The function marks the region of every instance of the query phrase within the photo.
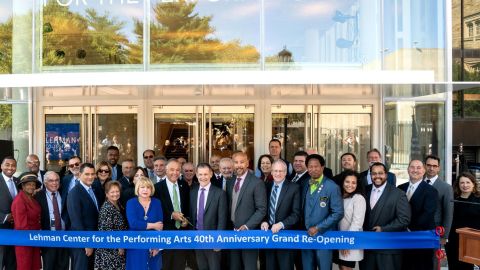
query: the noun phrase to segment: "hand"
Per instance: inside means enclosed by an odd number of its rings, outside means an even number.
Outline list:
[[[150,257],[154,257],[161,251],[159,249],[150,249]]]
[[[269,226],[267,222],[262,222],[261,225],[261,230],[267,231],[269,228]]]
[[[182,219],[181,223],[181,227],[185,228],[186,226],[187,228],[188,223],[189,223],[187,219],[185,218],[183,219]]]
[[[319,231],[317,227],[315,226],[313,226],[309,228],[308,231],[309,236],[313,236],[312,237],[316,235]]]
[[[340,253],[344,256],[348,256],[350,254],[350,250],[340,250]]]
[[[174,211],[172,214],[172,219],[176,220],[177,221],[183,222],[184,218],[183,213]]]
[[[242,225],[241,227],[236,230],[239,231],[243,231],[248,230],[248,229],[246,225]]]
[[[9,215],[8,213],[7,221],[11,223],[13,223],[14,222],[13,217],[14,216],[10,213]]]
[[[372,228],[372,231],[378,232],[382,232],[382,230],[380,226],[376,226]]]
[[[91,256],[93,253],[93,248],[85,248],[85,253],[87,257]]]
[[[442,246],[445,246],[447,239],[445,238],[440,238],[440,242]]]
[[[273,227],[271,229],[272,233],[274,233],[274,234],[279,232],[282,228],[282,224],[278,223],[277,223],[271,226]]]
[[[119,256],[124,256],[125,253],[125,249],[118,249],[118,252]]]

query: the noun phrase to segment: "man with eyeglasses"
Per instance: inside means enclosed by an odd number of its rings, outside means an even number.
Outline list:
[[[441,238],[441,244],[445,246],[446,240],[448,238],[453,218],[453,191],[452,187],[443,180],[439,178],[440,166],[440,158],[434,155],[430,155],[425,158],[426,169],[426,173],[424,179],[424,181],[431,185],[436,189],[438,193],[438,197],[437,210],[435,214],[435,225],[444,227],[445,233]],[[438,269],[438,261],[434,258],[434,269]]]
[[[27,172],[30,172],[36,175],[37,175],[38,180],[43,184],[44,182],[44,176],[46,172],[44,170],[40,170],[40,162],[38,156],[34,154],[31,154],[27,156],[26,160],[26,164]]]
[[[148,149],[143,152],[143,158],[146,171],[147,169],[149,179],[154,183],[156,183],[155,180],[154,161],[155,154],[154,150]]]
[[[59,230],[66,230],[68,222],[66,200],[62,198],[58,191],[60,186],[60,182],[58,174],[52,171],[48,171],[45,175],[44,189],[42,189],[35,194],[35,199],[39,202],[41,209],[41,230],[50,230],[54,231]],[[43,247],[41,253],[42,253],[43,269],[48,270],[68,270],[70,261],[69,254],[69,250],[65,248],[53,247]]]
[[[118,180],[122,179],[123,175],[122,170],[122,166],[118,163],[120,155],[119,148],[113,145],[107,148],[107,159],[110,164],[112,168],[112,180]]]
[[[80,179],[80,167],[82,163],[81,158],[77,156],[73,156],[68,160],[67,167],[70,172],[71,173],[66,175],[61,179],[60,192],[62,198],[66,199],[68,194],[70,190],[74,188],[77,183],[79,183]]]

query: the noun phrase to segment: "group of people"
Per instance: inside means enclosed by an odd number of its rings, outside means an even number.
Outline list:
[[[439,177],[440,158],[428,155],[424,160],[411,160],[408,166],[409,181],[396,187],[396,176],[388,171],[378,149],[368,151],[369,170],[357,172],[357,158],[352,152],[341,155],[342,172],[334,176],[321,155],[298,151],[291,162],[280,158],[281,142],[273,138],[269,144],[269,153],[260,157],[255,168],[250,168],[247,154],[237,151],[230,157],[211,156],[209,163],[192,164],[184,159],[167,159],[150,150],[143,151],[144,167],[136,166],[133,160],[128,159],[119,164],[119,149],[111,145],[107,151],[107,159],[96,164],[82,163],[81,157],[73,156],[68,161],[68,173],[61,178],[55,171],[41,171],[37,155],[28,155],[26,162],[28,171],[15,178],[17,162],[13,157],[5,157],[1,164],[0,185],[0,228],[24,230],[118,231],[129,230],[139,231],[220,230],[264,230],[276,233],[282,230],[302,230],[312,237],[332,230],[391,232],[431,230],[440,225],[446,229],[441,243],[446,245],[449,269],[470,269],[474,266],[458,261],[458,236],[454,229],[462,227],[480,228],[480,196],[475,178],[468,172],[462,173],[452,187]],[[186,269],[257,269],[259,264],[260,269],[331,269],[333,262],[341,269],[353,269],[358,261],[361,270],[392,269],[434,269],[437,262],[432,249],[388,250],[304,250],[270,249],[209,250],[135,249],[50,248],[0,246],[0,268],[11,269],[95,269]]]

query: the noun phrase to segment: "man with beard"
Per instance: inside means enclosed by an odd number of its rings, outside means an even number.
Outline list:
[[[112,145],[107,148],[107,159],[110,164],[112,168],[112,180],[119,180],[121,179],[123,175],[122,170],[122,166],[118,164],[118,162],[120,155],[118,147]]]
[[[66,175],[62,178],[60,187],[60,191],[62,198],[66,199],[69,192],[71,190],[75,187],[75,185],[79,183],[80,179],[80,167],[82,162],[80,157],[76,156],[72,156],[68,161],[67,165],[69,172],[71,173]]]
[[[43,184],[44,182],[44,176],[46,172],[42,170],[40,170],[40,162],[38,156],[34,154],[31,154],[27,156],[26,161],[26,165],[27,171],[37,175],[38,180]]]
[[[367,206],[364,223],[363,227],[364,231],[385,232],[399,232],[406,231],[408,225],[410,221],[411,213],[407,198],[404,192],[392,185],[387,183],[387,169],[383,163],[378,162],[372,164],[370,168],[370,173],[373,184],[367,186],[366,191],[366,196]],[[364,255],[364,259],[360,263],[360,270],[400,270],[402,262],[402,250],[365,250]]]

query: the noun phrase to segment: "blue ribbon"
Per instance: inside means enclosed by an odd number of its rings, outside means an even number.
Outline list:
[[[439,236],[433,231],[403,232],[365,232],[331,231],[311,237],[304,231],[282,231],[277,234],[273,234],[269,231],[254,230],[248,231],[36,231],[14,230],[0,230],[0,245],[82,248],[86,247],[95,248],[117,248],[140,249],[156,248],[165,249],[420,249],[427,248],[434,249],[439,248]]]

